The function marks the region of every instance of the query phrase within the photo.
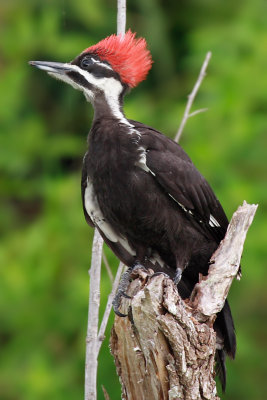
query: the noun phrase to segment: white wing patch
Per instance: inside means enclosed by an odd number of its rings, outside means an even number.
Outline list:
[[[141,150],[140,156],[138,160],[135,164],[135,165],[139,167],[145,171],[150,173],[154,176],[156,176],[154,172],[149,169],[146,163],[146,149],[143,147],[139,147],[139,150]]]
[[[213,214],[210,214],[209,225],[212,227],[220,227],[220,225],[216,219],[211,215]]]
[[[125,237],[119,235],[114,231],[112,227],[105,219],[99,207],[96,195],[95,194],[92,184],[87,177],[87,185],[84,196],[85,209],[95,225],[99,228],[110,241],[116,243],[120,243],[123,248],[127,251],[133,256],[136,256],[136,252],[130,245],[128,241]],[[160,255],[155,251],[148,257],[150,262],[154,265],[162,268],[162,270],[166,266]]]
[[[154,176],[156,176],[156,174],[150,169],[148,167],[146,163],[146,150],[144,147],[140,147],[139,150],[141,150],[140,156],[138,160],[135,164],[135,165],[139,167],[145,171],[150,173]],[[194,216],[194,213],[189,209],[188,209],[182,204],[178,201],[169,193],[168,194],[185,212],[193,216]],[[211,214],[210,213],[209,224],[212,227],[220,227],[220,225],[213,215]],[[199,219],[199,223],[203,223],[203,221]]]
[[[220,227],[220,225],[213,215],[211,214],[210,213],[209,225],[214,228],[215,227]],[[168,193],[171,198],[186,212],[192,215],[192,216],[194,215],[192,211],[188,209],[182,204],[175,199],[172,195]],[[201,220],[198,221],[201,223],[203,223],[203,221]]]
[[[125,249],[132,255],[136,255],[135,251],[129,244],[126,238],[119,235],[114,231],[112,227],[106,220],[103,215],[98,203],[97,198],[94,191],[92,183],[87,178],[87,185],[84,196],[85,209],[95,225],[102,231],[109,241],[114,242],[119,242],[123,247]]]
[[[106,222],[104,217],[99,207],[97,199],[94,192],[92,183],[87,179],[87,187],[86,187],[84,196],[85,206],[87,212],[90,217],[95,225],[99,227],[99,228],[105,235],[109,240],[113,242],[117,242],[118,241],[117,236],[111,226]]]
[[[153,264],[155,264],[153,265],[159,264],[162,269],[165,267],[165,263],[164,262],[160,256],[157,252],[155,252],[149,257],[149,261]]]
[[[186,212],[192,215],[193,215],[192,211],[188,209],[182,204],[175,199],[170,193],[168,193],[171,198]],[[201,220],[200,222],[202,222]]]

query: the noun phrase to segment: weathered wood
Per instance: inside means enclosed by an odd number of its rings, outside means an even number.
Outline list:
[[[192,303],[197,311],[199,319],[205,321],[207,317],[211,317],[219,312],[223,307],[226,298],[230,289],[233,280],[237,275],[239,268],[244,244],[247,232],[252,222],[257,209],[257,205],[250,205],[244,202],[233,215],[226,234],[220,245],[211,258],[211,263],[207,277],[200,276],[200,281],[195,287],[192,293],[191,298]]]
[[[197,285],[191,300],[183,301],[180,297],[173,281],[164,275],[153,276],[153,271],[147,271],[139,270],[135,272],[127,293],[132,296],[131,300],[124,299],[121,309],[123,313],[129,312],[128,317],[123,318],[115,317],[115,322],[111,336],[110,345],[122,386],[123,398],[127,400],[218,400],[215,381],[214,360],[216,349],[216,335],[213,329],[213,324],[216,314],[223,306],[232,281],[237,273],[246,233],[251,223],[257,207],[245,203],[234,215],[224,240],[212,258],[214,262],[210,267],[208,279],[201,278],[201,282]],[[222,285],[224,289],[218,290],[218,286]]]
[[[212,328],[205,323],[199,323],[192,315],[192,310],[180,297],[172,280],[162,275],[153,277],[143,271],[137,271],[139,273],[132,282],[128,293],[134,294],[131,304],[131,318],[122,318],[116,317],[111,338],[111,347],[115,360],[118,374],[121,380],[123,391],[123,398],[128,400],[195,399],[205,399],[216,400],[216,385],[214,379],[214,361],[216,336]],[[129,305],[125,304],[123,313]]]

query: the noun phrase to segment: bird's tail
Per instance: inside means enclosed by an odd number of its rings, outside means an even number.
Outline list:
[[[216,351],[215,362],[216,360],[216,367],[215,365],[216,374],[218,377],[221,383],[223,393],[224,391],[225,393],[226,385],[226,374],[225,357],[226,359],[225,351],[222,349]]]
[[[236,348],[236,338],[234,325],[229,304],[227,300],[226,300],[223,308],[219,314],[218,312],[217,318],[214,324],[214,328],[219,340],[219,338],[223,338],[223,347],[220,349],[220,345],[216,352],[216,372],[221,382],[222,390],[225,391],[226,385],[226,371],[225,362],[226,354],[233,359],[235,358]]]

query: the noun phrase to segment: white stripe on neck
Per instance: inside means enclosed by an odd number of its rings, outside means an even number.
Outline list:
[[[121,110],[119,98],[124,88],[123,87],[120,81],[112,77],[96,78],[89,72],[80,68],[76,65],[71,65],[71,69],[76,72],[83,76],[88,83],[95,87],[94,91],[87,88],[72,80],[67,74],[65,75],[52,74],[57,78],[66,82],[73,86],[76,89],[82,90],[84,93],[86,98],[88,102],[94,103],[95,93],[97,90],[101,91],[104,95],[107,103],[113,116],[121,123],[131,128],[126,132],[130,134],[136,133],[140,137],[140,133],[134,129],[134,127],[126,118]],[[108,69],[112,69],[108,65],[104,65]]]

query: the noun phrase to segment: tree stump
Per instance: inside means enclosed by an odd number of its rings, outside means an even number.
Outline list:
[[[216,389],[214,363],[216,348],[216,334],[212,328],[217,314],[222,308],[229,291],[233,278],[237,275],[246,234],[255,214],[257,206],[244,203],[233,216],[224,239],[212,257],[212,264],[206,277],[200,276],[200,280],[193,291],[191,299],[183,301],[179,295],[177,289],[172,280],[165,275],[153,275],[153,271],[138,270],[133,273],[132,280],[127,292],[132,298],[131,300],[123,299],[121,311],[129,316],[124,318],[116,316],[111,336],[110,345],[122,386],[122,397],[126,400],[219,400]]]

